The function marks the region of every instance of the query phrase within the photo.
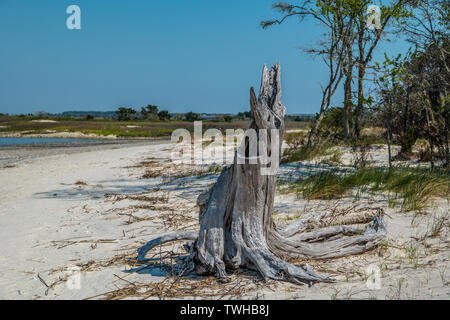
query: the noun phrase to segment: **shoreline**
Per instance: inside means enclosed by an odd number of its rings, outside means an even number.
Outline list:
[[[71,132],[66,131],[58,132],[50,130],[50,131],[42,133],[36,133],[33,131],[22,131],[0,132],[0,138],[63,138],[86,139],[92,139],[115,140],[153,140],[155,139],[170,140],[170,135],[161,136],[157,137],[152,137],[138,136],[130,138],[113,135],[100,135],[92,133],[87,134],[82,132],[77,131]],[[310,130],[308,129],[286,129],[286,133],[307,132]]]
[[[88,139],[107,139],[111,140],[115,139],[119,139],[117,136],[113,135],[104,136],[95,134],[87,134],[80,132],[55,132],[39,133],[35,133],[31,131],[13,131],[11,132],[0,132],[0,138],[65,138]]]
[[[78,142],[68,143],[64,142],[60,143],[50,143],[36,144],[20,145],[0,146],[0,169],[15,167],[24,163],[32,161],[36,159],[57,155],[67,155],[88,152],[135,147],[148,145],[150,146],[167,143],[170,139],[158,138],[149,138],[145,139],[104,139],[103,141],[87,142]]]
[[[163,136],[157,137],[147,137],[143,136],[131,137],[124,137],[113,135],[100,135],[92,133],[87,134],[79,131],[71,132],[63,131],[65,132],[57,132],[35,133],[31,131],[14,131],[10,132],[0,132],[0,138],[48,138],[85,139],[115,140],[143,140],[170,139],[170,135]]]

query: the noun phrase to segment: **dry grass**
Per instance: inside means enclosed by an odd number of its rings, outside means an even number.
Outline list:
[[[168,203],[169,201],[169,197],[168,195],[164,196],[156,196],[140,195],[118,194],[105,194],[105,199],[106,197],[107,201],[111,201],[114,203],[125,200],[138,201],[151,202],[152,204],[163,203]]]
[[[123,284],[123,286],[111,291],[88,298],[86,300],[95,299],[113,300],[134,299],[140,299],[144,300],[152,298],[156,298],[161,300],[173,298],[180,298],[187,297],[193,299],[219,299],[228,298],[239,299],[245,294],[254,291],[256,287],[252,278],[241,275],[230,276],[231,280],[228,284],[219,283],[215,277],[191,278],[179,276],[169,276],[160,282],[150,283],[132,282],[120,277],[116,275]]]
[[[157,178],[159,177],[167,179],[168,181],[172,181],[183,178],[190,177],[200,177],[210,175],[215,175],[219,174],[222,169],[222,166],[210,166],[203,168],[195,167],[191,168],[187,167],[181,167],[177,166],[178,170],[175,170],[176,167],[173,165],[167,165],[163,167],[153,168],[146,171],[142,178],[144,179]]]
[[[198,218],[192,215],[197,211],[193,208],[188,208],[177,200],[170,201],[170,193],[166,193],[161,195],[159,191],[158,195],[139,194],[135,195],[127,194],[105,194],[106,201],[110,201],[114,204],[118,202],[127,200],[139,203],[131,204],[125,207],[114,207],[106,211],[109,213],[114,213],[120,216],[129,218],[122,224],[128,225],[145,221],[151,221],[162,225],[165,229],[190,230],[193,226],[197,226],[198,222]]]
[[[361,135],[364,136],[368,136],[383,137],[386,132],[386,128],[380,127],[366,127],[368,128],[363,128],[361,131]]]
[[[124,213],[116,213],[120,216],[125,216],[129,219],[123,222],[124,225],[128,225],[139,222],[146,221],[152,221],[156,223],[161,224],[166,230],[170,229],[179,230],[187,230],[193,227],[191,225],[187,225],[190,223],[195,225],[195,227],[199,220],[188,215],[191,211],[176,211],[172,209],[168,212],[161,212],[157,215],[151,215],[139,216],[136,214],[130,212],[130,207],[121,209],[128,212]],[[137,206],[131,208],[136,208],[141,209],[146,207]],[[150,210],[154,210],[153,208]]]
[[[250,271],[246,272],[237,272],[230,275],[230,282],[225,284],[218,282],[217,278],[212,276],[201,277],[185,275],[187,268],[185,256],[173,250],[174,246],[170,244],[166,244],[154,249],[145,263],[141,263],[136,260],[136,250],[120,254],[109,259],[93,260],[75,265],[80,272],[89,272],[98,271],[111,266],[129,266],[134,270],[123,276],[113,275],[119,280],[112,282],[117,289],[90,297],[85,300],[94,299],[114,300],[129,299],[146,299],[155,298],[160,299],[188,297],[205,299],[210,298],[221,299],[227,297],[238,299],[244,294],[254,291],[260,284],[262,280],[258,278],[256,273]],[[131,276],[137,272],[143,272],[152,268],[158,268],[167,274],[162,281],[144,283],[131,280]],[[49,285],[45,284],[47,288],[47,292],[58,284],[66,282],[69,276],[66,274]],[[51,270],[49,274],[61,273],[68,271],[68,267]],[[171,245],[172,249],[167,250]]]
[[[289,132],[285,133],[284,138],[284,140],[287,144],[290,150],[295,150],[306,144],[307,138],[307,132],[301,131],[297,132]]]
[[[56,246],[58,250],[59,249],[64,248],[68,246],[77,244],[86,243],[90,243],[96,246],[99,243],[117,243],[117,239],[96,239],[98,240],[92,239],[88,239],[78,240],[72,239],[69,239],[65,240],[57,240],[51,241],[52,245]]]

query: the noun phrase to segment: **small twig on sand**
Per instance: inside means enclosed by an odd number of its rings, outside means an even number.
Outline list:
[[[127,280],[115,274],[112,274],[119,279],[128,283],[134,286],[136,286],[134,283]]]
[[[38,278],[46,287],[45,295],[47,296],[48,294],[48,292],[50,288],[43,278],[39,275],[39,272],[37,275]]]

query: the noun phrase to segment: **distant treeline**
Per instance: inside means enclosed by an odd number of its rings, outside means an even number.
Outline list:
[[[103,118],[108,119],[108,118],[112,119],[117,118],[117,114],[113,111],[68,111],[62,113],[61,116],[66,117],[81,118],[85,118],[89,116],[89,115],[95,118]]]
[[[166,121],[170,120],[193,121],[197,121],[201,120],[208,121],[223,121],[227,122],[243,120],[249,120],[251,117],[250,112],[240,112],[236,114],[221,114],[217,113],[213,114],[207,113],[197,113],[193,112],[183,113],[170,113],[166,110],[160,110],[159,106],[151,105],[147,105],[146,107],[142,107],[140,111],[126,107],[120,107],[115,111],[67,111],[57,114],[48,113],[44,111],[37,112],[33,114],[19,115],[20,116],[29,116],[41,118],[56,117],[61,118],[73,118],[90,120],[95,119],[109,119],[122,121],[143,120],[147,120]],[[293,121],[300,122],[309,121],[315,118],[315,114],[293,114],[287,115],[285,121]],[[0,117],[8,115],[0,113]]]

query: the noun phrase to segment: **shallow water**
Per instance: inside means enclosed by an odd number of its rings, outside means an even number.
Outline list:
[[[0,138],[0,147],[14,146],[23,145],[35,145],[58,144],[63,144],[78,143],[76,144],[89,143],[98,142],[101,140],[91,139],[87,139],[65,138],[32,138],[14,137],[9,138]]]

